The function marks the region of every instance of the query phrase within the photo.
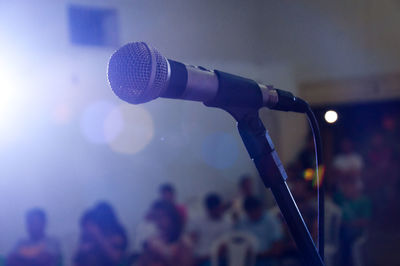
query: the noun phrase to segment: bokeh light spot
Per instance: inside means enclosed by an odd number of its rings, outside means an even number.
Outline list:
[[[119,133],[109,144],[112,150],[119,153],[128,154],[133,154],[137,153],[146,147],[151,141],[154,135],[154,123],[151,114],[147,110],[140,106],[134,105],[122,104],[116,108],[110,113],[105,122],[105,132],[110,132],[114,126],[115,120],[121,118],[122,129]],[[110,133],[106,133],[107,136]]]
[[[25,124],[24,119],[28,111],[26,107],[26,99],[28,98],[27,94],[22,85],[19,81],[20,79],[16,78],[14,73],[7,70],[7,68],[0,65],[0,136],[0,142],[4,142],[15,141],[23,133],[22,126]]]
[[[83,135],[91,142],[96,143],[107,143],[113,140],[118,134],[122,127],[122,125],[117,122],[113,122],[113,133],[108,132],[105,128],[106,118],[112,113],[115,108],[114,104],[104,101],[100,101],[92,104],[88,106],[85,110],[81,119],[81,127]]]
[[[304,179],[308,181],[311,181],[314,177],[314,175],[315,171],[313,169],[309,168],[308,168],[304,171],[303,175],[304,173]]]
[[[325,113],[324,117],[326,121],[326,122],[331,123],[335,123],[337,121],[338,117],[338,115],[336,111],[330,110]]]

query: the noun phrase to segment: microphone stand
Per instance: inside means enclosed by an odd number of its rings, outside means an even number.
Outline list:
[[[287,175],[275,149],[271,139],[268,133],[259,117],[258,109],[236,108],[221,108],[230,113],[236,119],[238,130],[246,148],[257,169],[262,180],[266,188],[270,188],[288,226],[292,236],[302,256],[304,265],[309,266],[323,266],[324,264],[316,248],[305,223],[299,211],[286,182]]]

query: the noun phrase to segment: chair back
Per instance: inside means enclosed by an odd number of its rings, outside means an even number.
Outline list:
[[[254,266],[256,257],[257,246],[258,244],[256,239],[251,235],[247,233],[238,231],[234,231],[224,235],[218,239],[214,242],[211,248],[211,266],[219,266],[221,248],[225,248],[227,262],[227,266]]]
[[[339,243],[340,231],[342,220],[342,212],[340,208],[330,200],[326,200],[325,211],[325,266],[332,266],[337,264],[337,256],[339,248]]]

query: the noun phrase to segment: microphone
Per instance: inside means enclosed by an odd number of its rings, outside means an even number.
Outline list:
[[[139,104],[153,100],[159,97],[197,101],[203,102],[206,106],[224,108],[257,108],[266,107],[276,110],[305,113],[309,107],[306,102],[287,91],[277,89],[269,85],[259,84],[253,80],[216,70],[211,71],[202,67],[190,66],[164,57],[153,47],[143,42],[136,42],[126,44],[113,53],[108,64],[108,80],[112,89],[117,96],[128,103]]]

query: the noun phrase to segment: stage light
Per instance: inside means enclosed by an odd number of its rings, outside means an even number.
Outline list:
[[[21,128],[23,124],[24,114],[24,107],[26,104],[25,99],[26,101],[27,96],[18,80],[12,72],[8,71],[6,67],[0,65],[0,134],[0,142],[7,142],[16,140],[22,133]]]
[[[337,121],[338,117],[338,116],[337,112],[333,110],[330,110],[325,113],[324,117],[326,121],[326,122],[331,123],[335,123]]]

